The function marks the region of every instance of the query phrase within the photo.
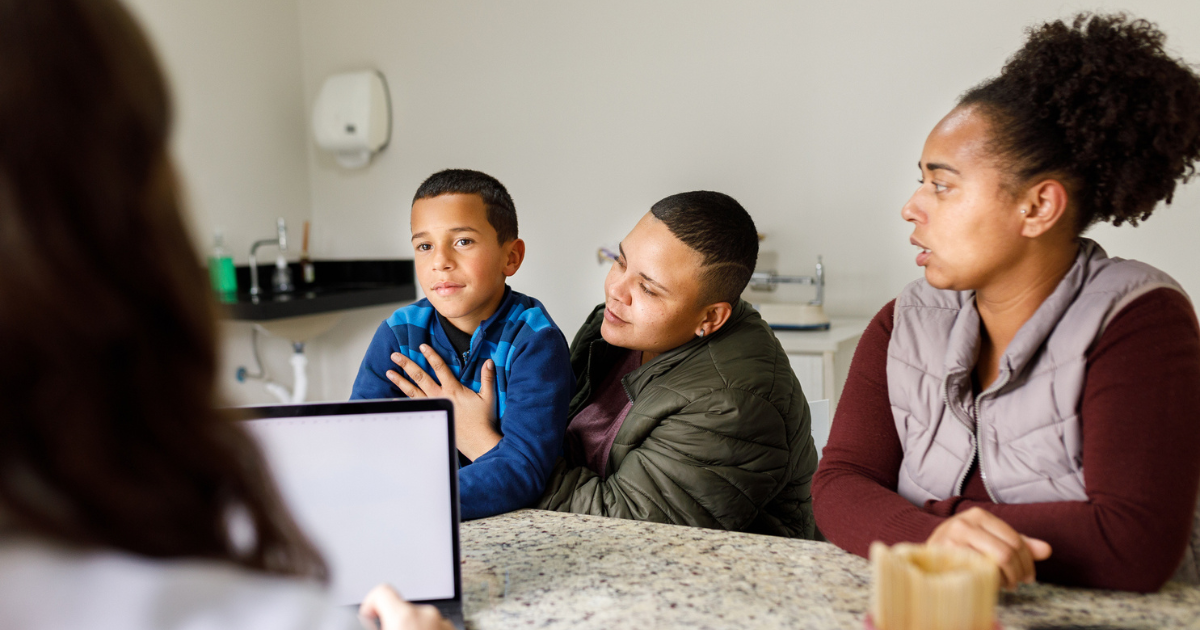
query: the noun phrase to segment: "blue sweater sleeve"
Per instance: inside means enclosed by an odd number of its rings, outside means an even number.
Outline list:
[[[352,389],[351,400],[368,399],[402,398],[406,395],[385,376],[388,370],[399,370],[389,357],[400,349],[399,341],[386,320],[379,326],[365,354]]]
[[[573,392],[574,380],[566,340],[557,328],[549,327],[528,336],[514,353],[507,369],[506,405],[500,424],[501,440],[498,445],[459,471],[459,482],[462,520],[486,517],[530,506],[541,497],[547,480],[561,452],[567,419],[568,405]]]

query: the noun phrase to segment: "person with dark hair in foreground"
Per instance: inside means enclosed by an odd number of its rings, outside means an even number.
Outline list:
[[[1200,80],[1189,66],[1164,54],[1164,35],[1145,20],[1084,13],[1069,25],[1059,21],[1038,26],[998,76],[970,90],[928,136],[920,161],[921,185],[903,208],[924,274],[878,313],[859,343],[814,486],[817,523],[831,542],[864,556],[871,542],[923,541],[974,548],[997,560],[1007,587],[1035,579],[1100,588],[1153,592],[1171,578],[1197,580],[1197,495],[1200,471],[1200,333],[1192,303],[1173,279],[1148,265],[1112,257],[1080,233],[1098,221],[1138,224],[1191,175],[1200,152]]]
[[[215,307],[180,213],[179,189],[167,151],[171,114],[166,84],[147,40],[130,15],[115,0],[0,0],[0,349],[0,591],[0,628],[205,628],[304,629],[360,627],[352,614],[332,608],[322,589],[327,566],[286,511],[255,443],[233,419],[215,409]],[[363,610],[388,629],[447,627],[433,607],[413,607],[384,585],[369,594]]]
[[[605,303],[597,307],[575,337],[570,353],[578,388],[570,406],[565,460],[558,463],[538,508],[802,538],[815,536],[809,484],[817,463],[807,403],[786,356],[768,326],[740,296],[752,274],[758,251],[757,233],[752,219],[734,199],[716,192],[692,192],[671,196],[655,204],[623,241],[605,283]]]

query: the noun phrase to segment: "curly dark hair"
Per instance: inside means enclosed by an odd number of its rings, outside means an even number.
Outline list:
[[[979,106],[992,124],[991,149],[1012,173],[1015,186],[1040,176],[1055,176],[1062,181],[1075,201],[1078,233],[1098,222],[1135,224],[1149,217],[1160,199],[1170,203],[1178,181],[1186,182],[1195,172],[1194,163],[1200,155],[1200,78],[1186,62],[1170,57],[1164,50],[1165,35],[1152,23],[1121,14],[1109,15],[1078,13],[1070,26],[1059,20],[1028,29],[1028,41],[1005,65],[1000,75],[969,90],[960,99],[959,106]]]

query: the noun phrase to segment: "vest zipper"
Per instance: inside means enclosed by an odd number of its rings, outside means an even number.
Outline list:
[[[954,490],[954,496],[961,496],[966,477],[970,469],[970,463],[974,462],[979,451],[977,446],[978,440],[978,435],[972,435],[972,450],[968,465],[963,470],[956,483]],[[944,388],[943,395],[943,400],[946,407],[953,414],[957,415],[955,408],[951,407],[949,399],[948,388]],[[971,420],[978,426],[977,418]],[[982,474],[982,466],[981,468],[981,476]],[[977,434],[978,428],[976,429]]]
[[[983,450],[978,448],[978,444],[980,440],[979,432],[981,419],[980,412],[980,408],[983,398],[989,394],[993,394],[1007,382],[1009,372],[1002,372],[991,386],[985,391],[975,398],[974,412],[976,452],[979,459],[979,468],[982,482],[989,497],[993,503],[1000,503],[993,493],[988,482],[986,471],[984,464]]]

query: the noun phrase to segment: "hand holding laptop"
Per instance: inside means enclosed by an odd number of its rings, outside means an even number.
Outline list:
[[[372,623],[377,620],[379,625],[369,627],[381,630],[454,630],[454,625],[443,617],[436,607],[428,605],[415,605],[404,600],[390,585],[381,584],[370,591],[360,605],[359,616]]]
[[[398,399],[246,408],[246,427],[262,449],[285,505],[328,562],[332,604],[358,608],[363,626],[375,630],[463,628],[458,530],[459,504],[457,493],[458,454],[455,446],[454,407],[445,399]]]

